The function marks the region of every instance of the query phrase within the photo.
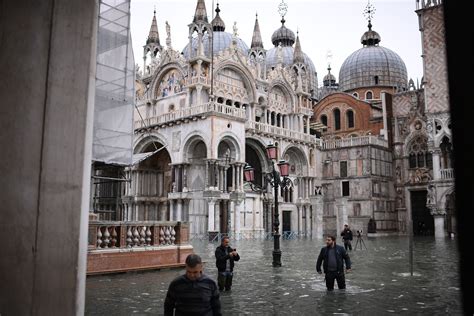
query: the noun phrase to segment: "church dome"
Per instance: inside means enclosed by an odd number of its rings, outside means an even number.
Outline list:
[[[274,46],[278,46],[281,41],[282,45],[283,46],[292,46],[295,42],[296,37],[293,31],[289,29],[284,26],[284,20],[282,20],[282,26],[274,32],[271,38],[272,42]]]
[[[384,86],[403,88],[407,88],[407,70],[404,62],[398,54],[387,48],[378,45],[381,39],[379,34],[371,29],[371,24],[369,24],[369,30],[362,35],[361,42],[364,47],[352,53],[343,63],[340,69],[339,76],[339,86],[342,91],[347,91],[363,87]]]
[[[227,48],[231,46],[233,35],[227,32],[223,32],[215,31],[213,40],[213,51],[214,55],[215,55]],[[210,36],[206,33],[203,37],[203,46],[205,55],[210,58],[211,56],[209,46],[210,48]],[[249,48],[245,42],[239,38],[237,38],[237,47],[243,54],[247,54]],[[197,43],[198,39],[196,36],[192,41],[192,57],[195,57],[197,53]],[[189,45],[188,43],[182,51],[183,55],[187,60],[190,59],[189,52]]]
[[[317,78],[316,69],[311,59],[304,53],[303,54],[304,63],[307,67],[307,71],[309,76],[310,84],[310,90],[314,90],[313,91],[314,96],[317,91]],[[273,47],[266,52],[266,61],[267,71],[274,67],[278,64],[278,47]],[[294,48],[290,46],[282,47],[282,54],[283,66],[292,65],[294,58]]]

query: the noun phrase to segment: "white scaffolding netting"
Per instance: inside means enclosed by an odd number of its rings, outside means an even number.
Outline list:
[[[93,160],[111,164],[128,165],[132,164],[133,116],[135,87],[134,83],[135,73],[135,64],[130,33],[130,1],[110,0],[101,0],[98,24],[96,81],[93,140]]]

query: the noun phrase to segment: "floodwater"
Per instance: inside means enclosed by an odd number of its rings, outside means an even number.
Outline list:
[[[324,244],[324,240],[298,239],[281,241],[282,267],[272,267],[273,240],[249,240],[231,241],[231,246],[236,248],[242,259],[235,264],[232,292],[221,292],[222,315],[432,315],[463,315],[462,310],[457,239],[436,239],[432,237],[413,237],[413,276],[409,264],[409,241],[407,237],[384,237],[368,238],[363,236],[365,247],[360,245],[349,253],[352,263],[352,272],[346,274],[346,290],[338,290],[336,284],[334,292],[327,292],[323,276],[316,273],[315,262],[321,248]],[[184,269],[163,269],[163,270],[88,277],[86,283],[86,315],[162,315],[164,298],[170,281],[175,277],[184,273]],[[217,280],[214,256],[215,244],[196,240],[193,244],[196,253],[206,261],[204,273]]]

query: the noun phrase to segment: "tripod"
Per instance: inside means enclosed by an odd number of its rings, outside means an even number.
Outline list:
[[[362,245],[364,246],[367,251],[367,248],[363,239],[361,233],[358,232],[357,237],[356,246],[355,244],[354,250],[356,250],[359,244],[360,246],[360,250],[362,250]]]

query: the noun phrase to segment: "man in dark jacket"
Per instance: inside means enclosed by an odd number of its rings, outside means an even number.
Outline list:
[[[336,280],[339,289],[346,289],[344,270],[344,261],[345,263],[347,273],[351,270],[351,262],[349,256],[343,246],[336,245],[336,238],[333,236],[327,236],[326,241],[326,247],[322,248],[318,257],[316,265],[316,269],[319,274],[322,274],[321,268],[321,264],[323,264],[323,268],[325,275],[326,286],[328,291],[334,291],[334,281]]]
[[[240,257],[235,248],[231,248],[229,245],[229,237],[222,237],[221,245],[216,248],[215,253],[216,262],[216,266],[218,270],[218,285],[220,291],[229,291],[231,290],[233,275],[234,261],[239,261]]]
[[[220,295],[216,282],[203,274],[202,261],[199,255],[191,254],[186,257],[186,274],[180,276],[176,278],[170,283],[164,303],[164,316],[194,315],[213,316],[222,316],[221,310]]]
[[[345,224],[344,227],[343,232],[342,230],[341,234],[344,244],[345,249],[347,252],[348,248],[351,252],[352,248],[351,242],[353,239],[353,234],[351,230],[348,225],[349,224]]]

